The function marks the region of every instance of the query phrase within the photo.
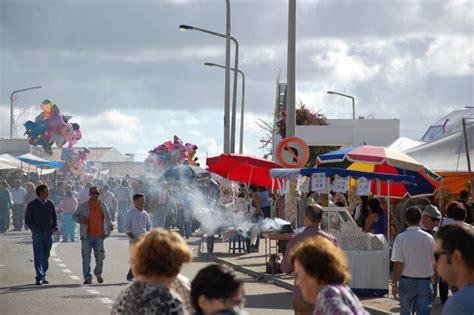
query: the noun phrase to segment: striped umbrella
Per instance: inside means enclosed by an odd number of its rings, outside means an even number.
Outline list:
[[[327,167],[337,167],[352,170],[390,174],[406,175],[415,177],[416,185],[408,185],[403,183],[381,182],[379,189],[374,181],[372,184],[372,194],[379,196],[389,196],[397,198],[402,198],[406,196],[415,197],[432,195],[441,185],[442,177],[430,171],[417,161],[411,157],[405,154],[393,151],[384,147],[378,146],[365,145],[358,147],[350,147],[327,153],[319,156],[317,160],[317,165]]]

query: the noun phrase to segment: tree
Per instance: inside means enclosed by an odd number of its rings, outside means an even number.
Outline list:
[[[314,111],[308,108],[300,99],[299,106],[296,110],[296,125],[319,125],[321,126],[330,125],[325,115],[317,111]],[[305,167],[315,167],[317,157],[322,154],[333,151],[338,149],[340,147],[334,146],[312,146],[310,149],[310,157]],[[265,149],[269,146],[272,147],[273,143],[272,133],[273,129],[270,123],[260,119],[256,124],[263,129],[266,133],[265,137],[260,140],[262,144],[261,149]],[[276,132],[284,138],[286,135],[286,112],[282,111],[280,114],[280,118],[276,123]]]

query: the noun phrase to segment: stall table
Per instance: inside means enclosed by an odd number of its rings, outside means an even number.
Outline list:
[[[278,254],[278,247],[277,242],[281,240],[284,240],[289,241],[294,235],[294,233],[263,233],[263,237],[265,238],[265,263],[267,263],[269,258],[271,254]],[[272,245],[272,241],[275,241],[275,245]],[[274,251],[276,252],[272,253],[272,249],[276,250]]]

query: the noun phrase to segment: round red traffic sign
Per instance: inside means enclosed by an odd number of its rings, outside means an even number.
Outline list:
[[[304,166],[308,162],[309,156],[309,149],[307,145],[301,138],[295,137],[289,137],[282,140],[278,146],[277,150],[277,154],[280,164],[287,168],[300,168]]]

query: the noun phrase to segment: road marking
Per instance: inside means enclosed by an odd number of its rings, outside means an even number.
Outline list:
[[[99,300],[105,304],[113,304],[113,301],[111,299],[107,298],[99,298]]]
[[[58,258],[51,258],[56,262],[62,262],[62,260]]]
[[[69,269],[63,269],[61,270],[65,273],[71,273],[73,272]]]
[[[80,280],[80,278],[78,276],[74,275],[70,275],[69,277],[73,280]]]
[[[66,266],[66,264],[60,263],[58,263],[58,267],[65,268]]]
[[[87,292],[91,294],[98,295],[100,295],[100,292],[96,290],[92,289],[87,289]]]
[[[6,265],[0,264],[0,267],[6,267]]]
[[[56,247],[60,244],[58,243],[53,243],[52,246],[50,254],[52,257],[56,257],[57,256],[56,253]]]

